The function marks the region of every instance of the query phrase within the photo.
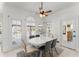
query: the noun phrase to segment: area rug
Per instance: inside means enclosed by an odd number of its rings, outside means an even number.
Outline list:
[[[43,54],[43,56],[36,56],[37,54],[36,52],[32,53],[26,55],[23,51],[21,51],[19,53],[17,53],[17,57],[59,57],[64,50],[64,49],[58,47],[56,47],[58,53],[58,55],[55,50],[53,50],[53,55],[52,55],[52,51],[51,51],[51,56],[48,54],[46,56]],[[38,54],[39,54],[39,53]]]

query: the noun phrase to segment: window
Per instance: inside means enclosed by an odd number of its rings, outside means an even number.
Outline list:
[[[11,43],[15,44],[16,42],[18,45],[21,40],[21,21],[19,20],[12,20],[12,40],[13,42]]]
[[[36,35],[36,27],[31,25],[32,26],[28,25],[27,27],[29,32],[30,37],[32,35]]]

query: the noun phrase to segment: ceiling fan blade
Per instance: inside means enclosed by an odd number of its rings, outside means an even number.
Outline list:
[[[54,11],[48,14],[50,15],[54,15],[59,11],[57,10],[55,11]]]
[[[56,13],[52,12],[48,14],[48,16],[55,15],[55,14]]]
[[[44,13],[49,13],[53,11],[51,10],[47,11]]]
[[[43,15],[48,16],[48,13],[44,13]]]

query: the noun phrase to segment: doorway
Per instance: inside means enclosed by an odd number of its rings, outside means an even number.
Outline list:
[[[77,38],[76,34],[77,36],[77,29],[76,31],[77,27],[77,23],[76,20],[77,19],[72,18],[68,19],[62,20],[62,45],[65,47],[72,49],[76,49],[76,45],[77,39],[75,38]]]

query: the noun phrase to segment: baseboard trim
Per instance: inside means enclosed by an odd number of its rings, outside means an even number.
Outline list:
[[[61,46],[63,47],[71,50],[76,51],[76,49],[73,49],[65,46]]]

